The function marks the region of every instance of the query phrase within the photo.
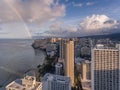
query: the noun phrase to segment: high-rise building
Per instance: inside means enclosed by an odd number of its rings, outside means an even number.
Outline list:
[[[50,41],[52,43],[54,43],[58,40],[56,38],[52,37]]]
[[[64,47],[63,51],[64,49],[63,53],[64,63],[64,67],[65,75],[69,77],[70,77],[72,86],[74,85],[74,41],[69,41],[65,42],[63,47]]]
[[[64,43],[68,42],[70,40],[68,39],[62,39],[60,40],[59,41],[60,45],[59,54],[59,58],[62,59],[64,58]]]
[[[58,75],[62,75],[63,69],[63,65],[61,63],[57,63],[55,66],[55,73]]]
[[[63,57],[63,48],[64,42],[61,38],[60,42],[60,46],[59,53],[59,58],[62,59]]]
[[[59,75],[55,75],[48,73],[46,74],[45,75],[42,80],[42,90],[71,90],[71,82],[69,77]]]
[[[95,45],[97,46],[93,48],[92,51],[92,63],[91,61],[92,67],[91,67],[92,69],[92,90],[120,90],[120,45],[116,45],[116,47],[105,47],[104,45],[98,44],[100,45]]]
[[[80,74],[81,81],[82,89],[85,90],[91,90],[91,61],[87,60],[80,58],[82,59],[77,59],[76,57],[75,62],[77,72],[81,73]]]
[[[91,62],[89,60],[85,60],[85,61],[81,63],[81,77],[83,81],[87,80],[91,80]]]

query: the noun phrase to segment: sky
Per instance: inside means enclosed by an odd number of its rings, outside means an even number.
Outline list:
[[[59,37],[76,36],[81,36],[101,34],[112,33],[119,32],[120,30],[120,21],[119,23],[120,17],[120,0],[0,0],[0,39],[5,38],[30,38],[34,36],[55,36]]]

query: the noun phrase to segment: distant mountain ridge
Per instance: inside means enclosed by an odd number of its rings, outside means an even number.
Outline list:
[[[120,40],[120,33],[111,33],[113,34],[109,34],[99,35],[95,35],[85,36],[82,38],[98,38],[96,39],[105,38],[109,38],[113,40]]]
[[[87,35],[87,36],[78,36],[78,38],[96,38],[96,39],[103,39],[103,38],[108,38],[113,40],[120,40],[120,31],[118,29],[117,32],[114,33],[113,32],[109,32],[109,33],[98,34],[98,35],[96,35],[94,34],[94,35]],[[55,36],[33,36],[33,39],[51,38],[51,37],[55,37]],[[119,31],[119,32],[118,31]],[[57,37],[57,36],[56,36]],[[59,37],[59,36],[58,37]],[[70,37],[69,38],[70,38]]]

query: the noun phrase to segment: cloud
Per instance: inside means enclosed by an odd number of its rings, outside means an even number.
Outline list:
[[[55,31],[61,29],[62,23],[63,22],[57,22],[55,23],[50,26],[50,30]]]
[[[97,2],[92,2],[82,3],[78,3],[72,2],[72,4],[75,8],[76,7],[89,6],[93,5]]]
[[[13,23],[4,23],[0,24],[0,29],[1,27],[0,32],[0,38],[7,38],[12,39],[16,38],[17,39],[18,38],[23,39],[27,38],[31,38],[30,33],[28,30],[25,30],[25,25],[24,27],[23,23],[20,23],[17,22]],[[26,29],[27,29],[27,28],[26,27]]]
[[[0,21],[3,22],[10,22],[19,21],[32,22],[36,22],[43,23],[47,21],[52,21],[59,17],[61,17],[65,16],[65,12],[66,10],[65,5],[61,4],[61,5],[57,2],[56,2],[53,0],[0,0]]]
[[[72,5],[75,7],[82,7],[84,5],[82,3],[78,3],[72,2]]]
[[[88,33],[91,33],[89,32],[94,33],[99,33],[108,31],[114,29],[118,29],[119,27],[118,26],[120,23],[116,20],[114,20],[110,18],[105,15],[91,15],[93,16],[89,16],[84,19],[80,24],[81,29]]]
[[[46,32],[43,33],[50,36],[58,36],[56,37],[63,36],[61,37],[70,36],[73,32],[74,34],[77,30],[77,28],[69,25],[68,26],[64,26],[63,28],[63,22],[57,22],[55,23],[50,26],[50,30]]]
[[[94,2],[87,2],[86,5],[89,6],[94,5],[96,3]]]
[[[70,0],[65,0],[65,2],[68,2]]]
[[[57,22],[50,26],[50,30],[46,32],[45,33],[50,36],[67,37],[73,37],[82,36],[93,35],[104,34],[111,33],[120,32],[120,22],[119,22],[116,20],[112,19],[105,15],[91,15],[93,16],[89,16],[84,19],[81,21],[80,22],[78,26],[67,25],[63,27],[63,22]]]

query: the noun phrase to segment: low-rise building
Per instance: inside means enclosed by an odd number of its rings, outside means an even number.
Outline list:
[[[51,57],[55,55],[57,51],[57,45],[55,44],[48,44],[47,43],[46,48],[47,55],[51,56]]]
[[[57,45],[55,44],[47,44],[46,47],[46,51],[56,51],[57,47]]]
[[[42,90],[42,83],[41,82],[37,82],[36,79],[36,77],[32,76],[26,76],[22,79],[17,79],[6,86],[6,90]]]
[[[86,60],[81,58],[77,58],[75,59],[76,67],[77,71],[80,73],[81,83],[83,90],[91,90],[91,62],[88,60]]]

